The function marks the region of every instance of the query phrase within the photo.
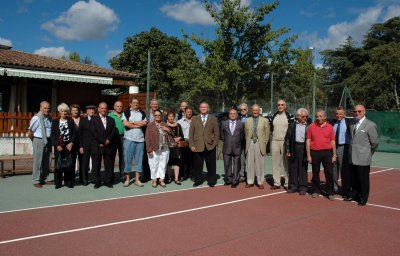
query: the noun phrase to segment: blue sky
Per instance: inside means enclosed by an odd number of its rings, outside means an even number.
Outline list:
[[[182,38],[181,30],[190,33],[203,34],[204,37],[212,38],[215,26],[199,0],[87,0],[83,1],[69,0],[58,1],[54,0],[2,0],[0,10],[0,44],[12,45],[13,49],[56,57],[67,55],[72,51],[77,51],[82,57],[87,56],[94,60],[100,66],[109,67],[108,59],[121,51],[126,37],[156,27],[166,34]],[[298,34],[299,38],[295,47],[307,48],[313,45],[318,51],[329,48],[333,49],[339,46],[347,36],[351,36],[358,42],[362,42],[362,37],[374,23],[381,22],[395,16],[400,16],[400,0],[281,0],[278,9],[268,16],[267,20],[272,22],[274,28],[285,26],[291,29],[289,34]],[[242,5],[256,6],[261,2],[271,2],[256,0],[242,0]],[[202,54],[197,47],[198,55]]]

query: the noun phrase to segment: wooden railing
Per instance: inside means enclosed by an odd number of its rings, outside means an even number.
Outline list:
[[[29,124],[31,119],[35,113],[29,112],[0,112],[0,137],[26,137],[28,132]],[[56,115],[53,116],[56,117]]]

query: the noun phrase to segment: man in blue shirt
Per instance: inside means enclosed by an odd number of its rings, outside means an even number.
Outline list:
[[[345,118],[345,112],[343,107],[337,107],[335,111],[335,118],[331,123],[333,127],[335,135],[336,145],[337,160],[334,164],[333,169],[334,191],[336,193],[338,193],[338,184],[339,172],[342,182],[342,196],[345,201],[350,197],[351,179],[349,167],[349,155],[350,135],[350,131],[349,127],[354,119]]]
[[[30,122],[28,135],[32,141],[33,149],[33,161],[32,180],[35,188],[42,188],[43,184],[51,184],[46,180],[49,174],[49,162],[51,150],[51,122],[52,122],[50,114],[50,103],[44,101],[40,103],[40,111],[34,116],[32,118]]]

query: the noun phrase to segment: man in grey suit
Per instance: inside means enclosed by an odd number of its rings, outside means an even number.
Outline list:
[[[223,140],[223,155],[225,175],[225,181],[224,185],[231,185],[232,188],[236,188],[239,183],[241,164],[241,153],[242,153],[245,141],[244,132],[244,124],[239,120],[237,120],[238,114],[236,109],[231,109],[229,112],[229,120],[224,121],[221,126],[221,140]]]
[[[364,105],[356,105],[354,111],[356,122],[350,126],[352,138],[350,146],[350,160],[351,166],[350,166],[352,178],[352,199],[358,202],[359,207],[367,204],[370,187],[370,179],[369,181],[371,159],[379,144],[377,128],[376,124],[365,117],[366,111]]]

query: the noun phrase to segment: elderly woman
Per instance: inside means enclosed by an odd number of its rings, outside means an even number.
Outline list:
[[[170,182],[172,179],[172,174],[171,176],[172,168],[174,171],[174,180],[175,184],[180,185],[181,185],[179,178],[180,167],[182,164],[182,154],[181,150],[178,146],[178,143],[174,147],[170,147],[170,153],[168,163],[168,175]],[[183,132],[182,131],[182,127],[176,122],[175,121],[175,113],[171,111],[167,113],[167,126],[170,128],[172,136],[173,136],[176,143],[184,140]]]
[[[80,106],[76,104],[71,104],[73,105],[70,105],[71,118],[73,122],[74,126],[73,126],[75,130],[74,129],[75,138],[73,142],[73,146],[71,151],[72,163],[74,170],[76,170],[76,161],[78,158],[78,166],[80,182],[83,184],[84,183],[82,175],[82,155],[79,151],[79,146],[80,148],[79,141],[79,135],[80,115]]]
[[[69,108],[65,103],[61,103],[57,109],[59,113],[59,118],[53,120],[51,128],[51,132],[52,146],[54,147],[55,163],[55,171],[54,178],[55,188],[57,189],[61,188],[63,176],[64,176],[64,185],[70,188],[74,188],[75,179],[75,175],[74,168],[72,165],[71,152],[75,138],[75,131],[74,122],[68,118]]]
[[[169,154],[168,136],[170,136],[171,131],[166,124],[167,123],[162,122],[162,114],[160,110],[155,110],[153,114],[154,116],[154,121],[149,124],[146,130],[146,150],[148,155],[148,159],[150,168],[152,183],[152,187],[157,187],[157,181],[159,178],[159,183],[161,187],[166,187],[164,180]]]

